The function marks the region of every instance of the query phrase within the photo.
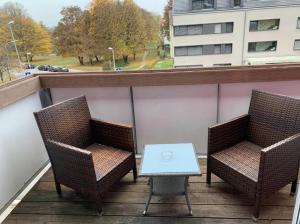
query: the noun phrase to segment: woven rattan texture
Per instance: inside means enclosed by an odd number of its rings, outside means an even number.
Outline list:
[[[123,126],[124,125],[113,124],[98,120],[93,119],[92,121],[91,119],[91,125],[93,136],[96,142],[100,143],[100,144],[112,146],[116,148],[118,148],[134,153],[134,151],[133,132],[131,127]]]
[[[218,160],[227,166],[237,171],[243,175],[256,182],[257,182],[258,178],[259,165],[260,161],[260,151],[262,148],[248,141],[243,141],[235,145],[220,152],[213,154],[212,156],[214,159]]]
[[[224,149],[232,146],[242,141],[246,138],[246,133],[249,120],[249,115],[245,115],[226,123],[217,125],[211,128],[209,128],[208,133],[208,155],[215,153]]]
[[[255,199],[254,217],[259,217],[259,209],[262,199],[267,197],[291,182],[293,182],[291,191],[295,193],[298,175],[300,151],[300,100],[286,96],[276,95],[259,91],[253,91],[248,115],[245,115],[228,122],[209,128],[208,139],[208,161],[207,182],[211,183],[211,173],[215,174],[232,185],[239,190]]]
[[[134,153],[134,145],[132,131],[131,127],[100,121],[92,120],[86,99],[83,95],[82,97],[74,98],[42,110],[34,114],[46,147],[53,169],[56,185],[57,192],[61,194],[60,184],[65,185],[85,195],[91,196],[96,201],[98,212],[101,212],[101,198],[108,189],[112,185],[118,181],[131,170],[133,170],[134,178],[136,178],[136,163]]]
[[[91,128],[89,122],[91,117],[87,103],[86,98],[83,96],[71,99],[47,108],[36,113],[35,114],[40,127],[42,136],[44,140],[49,139],[67,144],[81,148],[85,148],[93,143]]]
[[[300,132],[300,100],[284,96],[276,95],[257,91],[253,91],[252,97],[249,110],[250,120],[248,130],[248,139],[252,142],[263,147],[267,147],[288,137]]]
[[[109,173],[116,168],[121,163],[126,161],[127,159],[132,157],[132,153],[122,150],[118,149],[108,146],[96,144],[93,144],[87,148],[86,149],[91,152],[93,156],[92,157],[94,165],[96,170],[96,174],[97,180],[100,180]]]

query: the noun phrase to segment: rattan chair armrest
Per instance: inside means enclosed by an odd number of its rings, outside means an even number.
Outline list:
[[[287,150],[291,150],[295,152],[299,151],[300,153],[300,150],[296,150],[300,148],[299,142],[300,144],[300,133],[298,133],[294,135],[283,140],[272,145],[261,150],[262,152],[269,155],[278,153],[283,152],[284,155],[286,151]]]
[[[238,143],[246,138],[246,133],[249,121],[249,115],[243,115],[227,122],[215,125],[208,128],[208,155],[210,155],[217,152],[232,146]]]
[[[133,130],[131,126],[124,125],[112,123],[104,121],[93,119],[91,119],[91,127],[93,136],[95,141],[101,144],[107,145],[110,146],[134,153],[134,149]]]
[[[272,145],[261,150],[261,154],[259,171],[258,182],[260,183],[258,186],[264,194],[268,195],[284,186],[288,183],[294,180],[298,175],[299,164],[300,154],[300,133],[292,136]]]
[[[47,140],[46,145],[49,155],[51,163],[52,163],[56,181],[74,189],[81,189],[85,188],[87,189],[91,188],[96,189],[97,183],[96,174],[92,154],[91,152],[86,150],[59,142],[51,140]]]
[[[46,143],[49,147],[54,147],[59,148],[65,153],[69,153],[76,154],[84,156],[91,156],[91,152],[87,150],[86,150],[76,147],[66,144],[52,140],[47,140]]]

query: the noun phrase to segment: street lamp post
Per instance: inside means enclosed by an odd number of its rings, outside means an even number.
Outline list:
[[[31,52],[27,52],[26,54],[28,66],[30,69],[31,65],[30,67],[29,55],[31,55]]]
[[[9,43],[10,42],[6,43],[5,42],[4,47],[6,52],[7,62],[7,71],[9,76],[9,80],[11,81],[10,70],[9,65],[10,67],[10,60],[7,46]]]
[[[114,49],[111,47],[109,47],[108,50],[112,51],[113,59],[114,72],[115,70],[116,72],[116,67],[115,58]]]
[[[16,40],[15,40],[12,28],[12,26],[14,23],[14,21],[10,21],[8,24],[11,34],[12,38],[12,42],[14,43],[15,48],[19,63],[21,70],[22,68],[22,66],[19,54],[16,43]]]

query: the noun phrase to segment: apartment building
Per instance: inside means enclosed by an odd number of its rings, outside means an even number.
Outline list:
[[[171,54],[174,59],[174,67],[194,67],[247,65],[300,62],[300,0],[191,0],[174,0],[173,5],[173,9],[170,15],[171,27],[170,41],[171,49]]]

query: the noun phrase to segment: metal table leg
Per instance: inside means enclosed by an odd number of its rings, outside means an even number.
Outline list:
[[[149,178],[148,184],[149,182],[150,186],[150,191],[148,200],[146,204],[145,209],[143,213],[144,217],[147,213],[147,211],[149,207],[153,193],[153,183],[152,178]]]
[[[185,180],[185,196],[189,212],[189,215],[193,216],[192,215],[192,210],[190,202],[188,195],[188,189],[187,191],[188,181],[189,177],[186,177]]]
[[[178,177],[154,177],[155,178],[156,178],[154,182],[153,177],[149,178],[150,190],[149,197],[145,206],[145,210],[143,212],[144,217],[146,215],[153,195],[163,195],[167,194],[176,195],[184,195],[186,199],[187,204],[189,213],[189,215],[192,215],[192,210],[190,202],[188,195],[188,188],[187,190],[189,177],[188,176],[184,177],[180,177],[178,180]],[[178,188],[174,187],[179,183]],[[155,181],[155,185],[154,187],[154,183]]]

